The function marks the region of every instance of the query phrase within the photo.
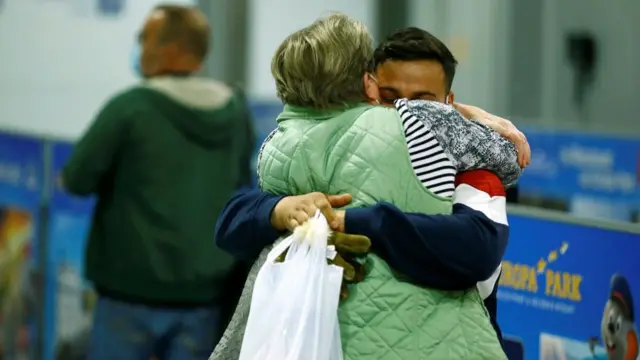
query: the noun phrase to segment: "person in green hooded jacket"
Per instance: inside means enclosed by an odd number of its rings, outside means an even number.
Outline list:
[[[115,95],[105,104],[78,143],[61,176],[64,187],[72,194],[97,197],[85,258],[86,276],[94,285],[99,295],[89,347],[88,359],[131,359],[148,360],[153,354],[165,360],[202,359],[207,357],[220,335],[223,297],[228,296],[227,278],[234,265],[234,258],[215,248],[214,230],[217,219],[227,200],[235,190],[252,183],[250,164],[254,142],[247,104],[242,93],[222,83],[195,76],[208,53],[210,30],[204,15],[194,8],[183,6],[159,6],[151,12],[139,36],[140,56],[134,64],[140,71],[142,82]]]

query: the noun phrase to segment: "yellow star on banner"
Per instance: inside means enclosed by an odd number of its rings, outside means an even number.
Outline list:
[[[565,254],[569,247],[569,246],[568,242],[563,242],[560,248],[559,252],[563,255]]]
[[[548,256],[547,259],[548,262],[551,263],[557,260],[558,258],[558,252],[554,250],[555,251],[551,251]]]
[[[547,264],[545,260],[542,258],[541,257],[537,264],[537,271],[539,274],[544,272],[545,269]]]

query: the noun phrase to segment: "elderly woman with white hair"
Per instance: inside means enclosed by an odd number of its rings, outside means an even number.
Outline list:
[[[315,22],[311,25],[290,35],[279,47],[273,59],[272,68],[278,95],[286,106],[278,118],[278,128],[271,133],[261,148],[258,164],[259,185],[263,191],[279,195],[299,195],[317,191],[328,194],[353,194],[352,208],[387,202],[406,212],[429,214],[451,214],[453,203],[471,197],[477,202],[477,194],[465,187],[465,194],[454,200],[456,173],[485,168],[505,185],[514,182],[521,173],[514,145],[487,128],[467,121],[450,106],[434,102],[397,100],[394,109],[370,104],[378,98],[377,84],[366,69],[373,52],[373,40],[364,25],[343,15],[335,14]],[[365,260],[366,277],[361,282],[350,285],[348,298],[340,304],[339,317],[345,359],[462,359],[493,360],[506,359],[483,304],[483,287],[479,286],[460,291],[448,291],[416,285],[399,274],[374,250]],[[247,318],[251,292],[256,273],[265,260],[267,248],[255,263],[232,321],[210,359],[237,359]],[[497,279],[493,276],[491,288]]]

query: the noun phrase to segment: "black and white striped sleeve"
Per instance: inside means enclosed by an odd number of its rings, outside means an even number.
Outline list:
[[[412,166],[416,175],[423,185],[436,195],[447,197],[451,197],[453,195],[455,188],[454,184],[457,171],[455,166],[425,122],[418,119],[408,107],[406,100],[398,100],[395,104],[400,114],[406,139]]]

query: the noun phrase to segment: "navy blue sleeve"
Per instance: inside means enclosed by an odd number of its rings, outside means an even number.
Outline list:
[[[461,204],[454,204],[452,215],[428,215],[417,213],[404,213],[389,203],[380,203],[371,207],[346,210],[345,232],[368,236],[372,241],[372,249],[386,260],[392,268],[407,276],[418,284],[443,290],[463,290],[475,286],[477,282],[487,280],[498,266],[506,249],[509,233],[508,226],[494,222],[482,213]]]
[[[215,237],[217,246],[223,250],[242,260],[254,260],[265,247],[273,243],[281,234],[272,227],[270,219],[271,213],[275,206],[284,196],[276,196],[257,190],[243,189],[236,192],[227,203],[216,223]]]

